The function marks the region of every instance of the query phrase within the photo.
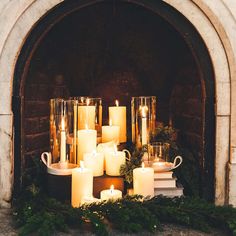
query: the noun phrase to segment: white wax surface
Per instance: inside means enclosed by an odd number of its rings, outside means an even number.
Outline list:
[[[84,161],[84,164],[86,168],[91,169],[93,173],[93,176],[102,176],[104,173],[104,154],[102,153],[95,153],[91,152],[93,153],[85,153],[83,157]]]
[[[126,160],[125,152],[119,151],[115,152],[113,151],[109,151],[105,153],[106,170],[106,174],[112,176],[120,176],[120,166],[123,164],[125,164]]]
[[[102,126],[102,143],[104,143],[108,142],[113,141],[117,144],[119,144],[119,140],[120,128],[119,126],[115,126],[111,125],[112,126],[108,125],[110,126]]]
[[[91,197],[93,192],[93,177],[92,170],[85,168],[74,168],[72,171],[72,188],[71,199],[71,203],[73,207],[79,207],[82,203],[82,199],[87,197]]]
[[[78,142],[77,159],[77,163],[79,163],[82,159],[83,161],[83,154],[85,153],[89,153],[94,151],[95,150],[96,150],[97,135],[97,131],[95,130],[86,129],[84,130],[78,130],[77,136],[78,138]]]
[[[81,130],[86,128],[86,124],[88,129],[95,129],[95,119],[96,115],[95,114],[95,106],[78,106],[78,129]]]
[[[138,194],[144,196],[144,197],[149,196],[153,197],[154,195],[154,169],[149,167],[141,167],[139,168],[135,168],[133,171],[133,180],[134,194]]]
[[[109,189],[101,191],[100,196],[101,200],[115,200],[121,198],[122,198],[122,192],[119,190],[115,189],[111,190],[112,189]]]
[[[112,124],[120,127],[120,137],[119,141],[122,143],[127,141],[126,126],[126,107],[124,106],[111,106],[113,107],[109,107],[109,120],[112,120]]]

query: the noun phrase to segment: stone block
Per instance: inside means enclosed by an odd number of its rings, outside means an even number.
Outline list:
[[[0,198],[0,206],[6,207],[10,206],[11,202],[13,177],[13,146],[12,140],[13,142],[12,129],[12,115],[0,115],[0,141],[1,139],[0,146]]]

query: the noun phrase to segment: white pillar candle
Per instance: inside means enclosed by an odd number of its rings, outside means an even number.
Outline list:
[[[109,126],[102,126],[102,143],[104,143],[108,142],[113,141],[117,144],[119,144],[119,140],[120,128],[121,127],[112,125],[112,121],[110,119]]]
[[[86,99],[86,105],[82,106],[78,106],[78,130],[85,129],[87,125],[89,129],[95,129],[95,116],[96,118],[95,111],[95,106],[89,105],[90,101],[89,99],[90,98]]]
[[[124,165],[126,161],[126,157],[125,152],[121,151],[116,151],[116,150],[114,151],[109,151],[105,153],[106,173],[107,175],[114,176],[120,176],[120,168],[123,163]]]
[[[93,187],[93,177],[92,170],[83,167],[83,163],[81,160],[80,168],[76,168],[72,169],[72,188],[71,199],[71,203],[73,207],[79,207],[82,203],[82,199],[88,197],[92,197]]]
[[[142,163],[142,167],[140,168],[135,168],[133,171],[133,182],[134,194],[136,194],[141,195],[145,197],[149,196],[153,197],[154,195],[154,172],[153,168],[148,167],[144,167],[144,163]]]
[[[65,123],[64,117],[62,117],[61,123],[60,138],[60,162],[62,163],[66,162],[66,138]]]
[[[100,196],[101,200],[115,200],[121,198],[122,198],[122,192],[119,190],[114,189],[114,185],[111,185],[111,188],[106,190],[101,191]]]
[[[142,119],[141,130],[142,140],[141,138],[142,144],[142,145],[146,145],[147,143],[148,136],[147,135],[147,124],[146,111],[146,107],[141,107],[142,118],[140,119]]]
[[[97,134],[97,130],[85,129],[83,130],[78,130],[77,134],[78,138],[78,142],[77,159],[77,163],[82,160],[83,160],[83,154],[85,153],[89,153],[96,149]]]
[[[105,159],[106,153],[110,152],[114,152],[117,149],[115,144],[114,141],[109,141],[111,142],[103,143],[98,144],[97,149],[96,148],[97,152],[105,154],[104,155],[104,171],[106,168],[106,161]]]
[[[104,154],[102,153],[98,153],[95,151],[91,152],[93,153],[85,153],[83,157],[84,161],[84,163],[85,167],[91,169],[93,173],[93,176],[102,176],[104,173]]]
[[[109,119],[111,119],[113,124],[120,127],[120,137],[119,141],[122,143],[127,141],[126,126],[126,107],[124,106],[119,106],[117,99],[116,101],[116,106],[109,107]]]

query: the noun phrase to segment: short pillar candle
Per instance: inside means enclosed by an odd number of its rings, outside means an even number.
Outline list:
[[[93,176],[97,177],[98,176],[102,176],[104,173],[104,154],[102,153],[98,153],[95,151],[94,151],[90,153],[85,153],[83,157],[84,161],[84,163],[85,167],[92,170],[93,174]]]
[[[126,161],[126,157],[125,152],[121,151],[114,150],[116,151],[109,151],[105,153],[106,172],[107,175],[114,176],[120,176],[120,168],[123,163],[124,165]]]

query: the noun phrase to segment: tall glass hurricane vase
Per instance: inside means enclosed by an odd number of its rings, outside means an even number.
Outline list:
[[[155,130],[156,114],[156,98],[155,96],[151,96],[145,97],[146,96],[143,96],[139,97],[132,97],[131,104],[131,113],[132,135],[132,142],[135,143],[138,148],[139,148],[145,145],[149,144],[151,137],[153,134]]]

